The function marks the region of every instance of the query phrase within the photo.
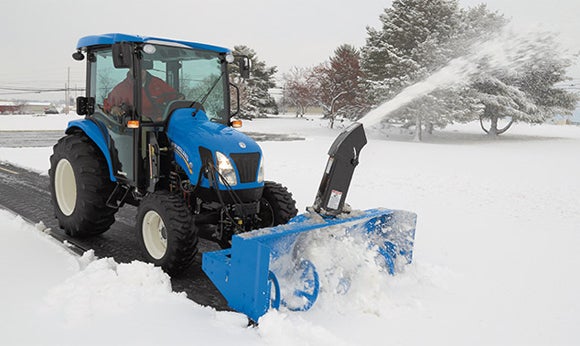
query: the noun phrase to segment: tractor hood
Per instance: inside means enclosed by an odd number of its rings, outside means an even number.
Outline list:
[[[264,182],[258,182],[258,173],[262,158],[262,151],[258,144],[250,137],[232,128],[219,123],[210,121],[203,110],[196,111],[192,108],[182,108],[174,111],[169,119],[167,127],[167,135],[172,144],[176,162],[182,167],[189,177],[191,182],[195,183],[199,180],[202,186],[209,187],[209,182],[205,176],[199,177],[203,164],[209,160],[216,165],[216,151],[224,154],[232,163],[236,172],[238,184],[231,188],[236,189],[244,189],[262,187]],[[220,189],[225,187],[220,183]]]

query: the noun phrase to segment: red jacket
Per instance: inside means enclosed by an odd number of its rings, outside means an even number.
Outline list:
[[[160,120],[165,107],[165,103],[177,99],[179,94],[176,90],[159,78],[147,73],[142,91],[142,116],[150,118],[154,120]],[[113,107],[122,105],[133,106],[133,91],[134,79],[128,77],[116,86],[112,90],[104,101],[103,108],[108,113]]]

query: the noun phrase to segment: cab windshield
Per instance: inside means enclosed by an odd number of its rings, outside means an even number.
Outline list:
[[[159,117],[166,116],[165,110],[172,101],[183,100],[202,103],[209,120],[227,124],[229,119],[228,91],[223,56],[216,52],[197,50],[186,47],[146,43],[141,46],[142,56],[141,60],[142,80],[144,91],[141,101],[141,113],[145,119],[160,120]]]

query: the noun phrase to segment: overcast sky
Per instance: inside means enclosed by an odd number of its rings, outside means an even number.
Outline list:
[[[115,32],[174,38],[231,47],[242,43],[254,49],[269,66],[277,66],[280,72],[286,72],[293,66],[312,66],[326,60],[340,44],[346,43],[361,47],[365,42],[367,26],[379,27],[379,16],[392,1],[378,0],[288,0],[284,1],[268,0],[188,0],[100,0],[96,1],[78,0],[3,0],[0,16],[0,33],[2,41],[0,72],[0,87],[12,86],[35,87],[64,87],[67,79],[67,69],[71,68],[71,86],[84,84],[84,63],[75,62],[71,57],[79,38],[86,35]],[[503,13],[518,25],[560,31],[567,44],[573,47],[580,36],[580,0],[549,1],[545,0],[459,0],[461,6],[466,7],[485,2],[490,9]],[[0,100],[18,97],[0,89]],[[580,68],[572,71],[573,77],[580,77]],[[43,94],[41,98],[52,98],[57,95]]]

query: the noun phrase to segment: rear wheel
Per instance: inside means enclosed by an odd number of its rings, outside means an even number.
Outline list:
[[[70,236],[83,237],[100,234],[108,230],[115,220],[114,215],[117,209],[106,206],[107,200],[116,185],[110,181],[108,166],[103,154],[90,139],[82,133],[74,133],[61,138],[53,148],[53,154],[50,158],[51,167],[49,171],[52,200],[60,227]]]
[[[270,181],[266,181],[264,186],[263,193],[260,203],[260,211],[258,215],[260,220],[258,228],[270,227],[286,223],[297,214],[296,205],[291,193],[283,186],[281,184]]]
[[[167,272],[173,275],[178,274],[191,265],[197,253],[198,236],[189,210],[180,196],[166,191],[158,191],[146,196],[141,202],[138,209],[136,228],[137,239],[143,254],[147,261],[161,267]]]

